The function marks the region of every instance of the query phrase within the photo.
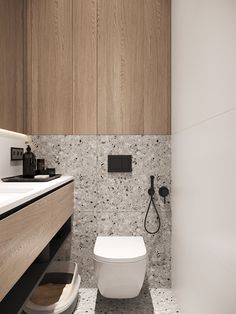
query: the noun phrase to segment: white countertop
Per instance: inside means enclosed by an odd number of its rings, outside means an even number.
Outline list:
[[[8,182],[0,182],[0,215],[7,212],[12,209],[34,199],[35,198],[48,192],[74,179],[72,176],[60,176],[62,177],[46,182],[16,182],[12,183]]]

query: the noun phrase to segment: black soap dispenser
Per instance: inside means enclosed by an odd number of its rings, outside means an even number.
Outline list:
[[[28,144],[27,147],[27,153],[26,151],[23,155],[23,177],[28,178],[33,178],[35,176],[36,168],[36,158],[34,154],[34,153],[31,152],[31,148]]]

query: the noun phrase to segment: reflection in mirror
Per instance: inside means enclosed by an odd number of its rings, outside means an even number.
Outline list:
[[[23,22],[24,10],[24,0],[0,0],[0,128],[23,133],[23,98],[24,100],[23,84],[24,36],[23,37],[24,26]]]

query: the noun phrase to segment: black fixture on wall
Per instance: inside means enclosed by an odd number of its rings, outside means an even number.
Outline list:
[[[144,223],[144,227],[147,233],[148,232],[150,234],[154,235],[154,234],[158,233],[161,227],[161,221],[160,216],[155,203],[154,197],[155,193],[154,182],[154,176],[150,176],[151,185],[149,189],[148,188],[148,193],[150,197],[150,199],[147,211],[145,216]],[[158,223],[157,229],[154,231],[152,231],[148,230],[147,225],[147,220],[149,212],[151,208],[152,205],[157,215],[157,219]]]
[[[132,155],[108,155],[108,172],[132,172]]]
[[[169,189],[167,187],[163,186],[160,188],[159,189],[159,195],[164,198],[164,204],[166,204],[166,198],[169,194]]]
[[[161,219],[157,208],[155,202],[154,197],[155,193],[154,182],[154,176],[150,176],[150,181],[151,184],[149,190],[148,188],[148,193],[150,197],[150,199],[147,211],[145,216],[144,223],[144,227],[146,231],[150,234],[154,235],[154,234],[158,233],[161,227]],[[158,225],[156,230],[152,231],[148,230],[147,225],[147,220],[149,212],[151,208],[152,205],[157,215],[157,219]],[[169,194],[169,190],[167,187],[163,186],[159,188],[159,195],[164,198],[164,205],[166,202],[166,198]]]

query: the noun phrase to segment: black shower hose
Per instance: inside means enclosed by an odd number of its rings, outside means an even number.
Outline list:
[[[148,207],[145,217],[144,223],[144,227],[147,233],[148,232],[150,234],[155,234],[159,232],[161,225],[161,223],[160,216],[156,207],[153,195],[150,196],[150,201]],[[147,219],[149,211],[151,207],[152,204],[156,212],[157,216],[158,223],[158,227],[156,231],[152,232],[147,229]]]

